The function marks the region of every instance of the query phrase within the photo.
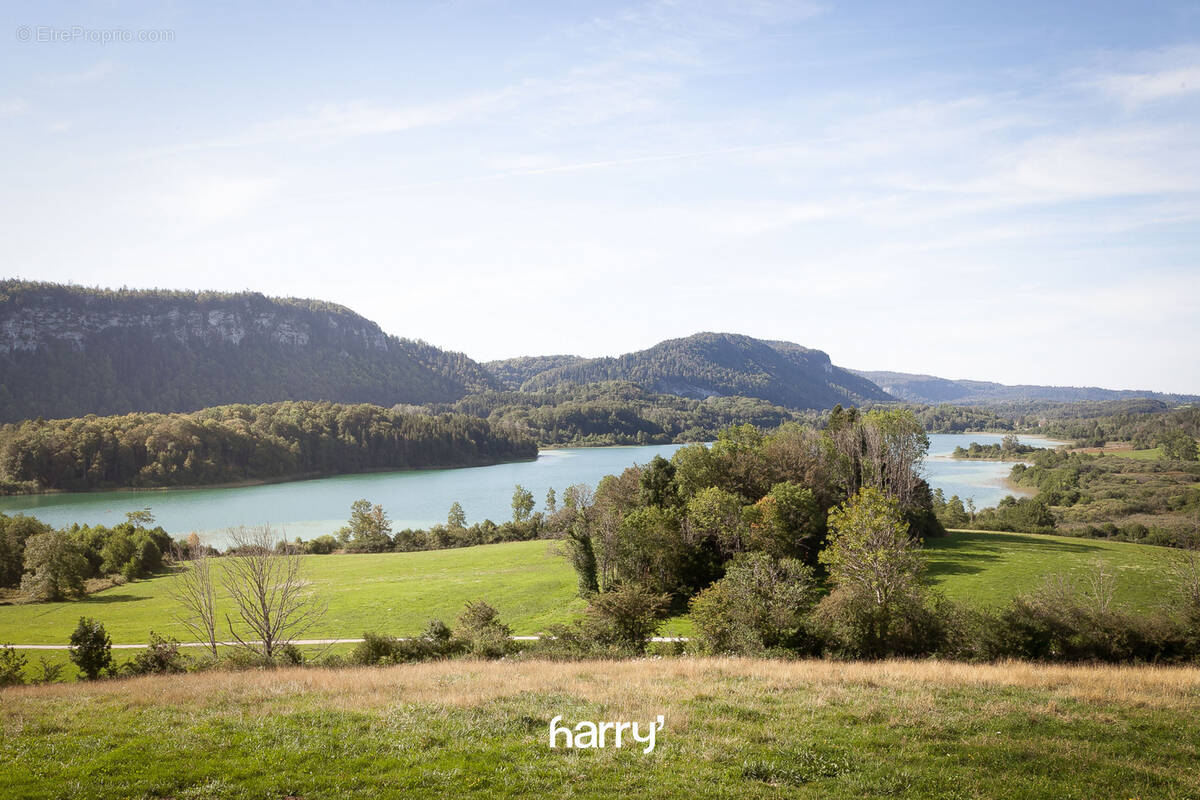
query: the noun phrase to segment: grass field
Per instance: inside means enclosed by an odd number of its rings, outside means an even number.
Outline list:
[[[354,638],[369,630],[404,636],[418,633],[432,616],[451,623],[467,601],[482,598],[495,605],[517,634],[534,634],[554,623],[568,621],[582,610],[573,574],[550,542],[525,542],[415,553],[306,557],[306,567],[315,584],[330,601],[330,612],[322,624],[305,635],[309,638]],[[927,543],[928,575],[935,588],[954,599],[980,605],[1000,605],[1017,594],[1037,588],[1050,572],[1083,576],[1100,557],[1118,574],[1118,601],[1140,610],[1152,612],[1170,599],[1172,587],[1164,564],[1176,551],[1142,545],[1042,535],[959,531]],[[147,642],[149,630],[188,641],[187,633],[172,617],[176,609],[169,595],[170,577],[159,577],[110,589],[77,602],[0,606],[0,643],[64,644],[81,615],[101,619],[115,644]],[[73,680],[78,673],[64,651],[26,651],[28,677],[40,674],[39,659],[64,665],[62,679]],[[668,619],[660,633],[687,637],[694,632],[689,618],[684,616]],[[134,656],[137,651],[121,650],[113,652],[118,664]],[[327,647],[306,648],[311,655],[330,651]],[[350,650],[348,646],[334,646],[333,652]]]
[[[468,601],[482,598],[493,604],[517,634],[534,634],[555,623],[568,621],[582,609],[573,573],[552,542],[535,541],[416,553],[306,556],[306,572],[330,605],[324,621],[305,635],[309,638],[351,638],[370,630],[399,635],[416,635],[433,616],[451,622]],[[1082,575],[1101,557],[1118,573],[1118,599],[1138,609],[1152,610],[1171,588],[1163,564],[1175,551],[1143,545],[1041,535],[961,531],[927,542],[928,574],[935,586],[953,598],[980,604],[997,604],[1038,586],[1050,572]],[[171,577],[163,576],[119,586],[73,602],[0,606],[0,643],[64,644],[81,616],[93,616],[104,623],[114,643],[146,642],[149,630],[186,639],[186,630],[172,618],[177,609],[169,594]],[[669,633],[686,635],[691,627],[686,619],[668,622]]]
[[[952,531],[947,537],[927,540],[928,575],[936,587],[954,599],[979,605],[1000,605],[1019,594],[1036,589],[1053,572],[1084,578],[1100,559],[1117,574],[1117,601],[1142,611],[1154,611],[1170,599],[1172,584],[1167,566],[1179,551],[1147,545],[1059,536],[975,531]]]
[[[566,621],[584,605],[577,599],[575,577],[565,560],[553,553],[554,544],[544,540],[449,550],[409,553],[320,556],[305,556],[305,570],[315,590],[329,600],[329,611],[322,623],[305,634],[310,638],[350,638],[369,630],[401,635],[418,633],[432,616],[451,622],[467,602],[482,598],[493,604],[516,633],[534,633],[555,622]],[[81,616],[93,616],[104,623],[114,643],[146,642],[149,629],[186,639],[184,627],[172,619],[177,607],[169,594],[171,577],[164,576],[112,588],[75,602],[0,606],[0,643],[64,644]]]
[[[388,668],[217,673],[3,690],[0,694],[0,798],[241,798],[452,797],[865,798],[1179,798],[1199,796],[1200,670],[1138,667],[1057,667],[1022,664],[974,666],[933,662],[838,663],[700,659],[667,659],[614,662],[441,662]],[[548,747],[548,721],[650,721],[661,713],[666,721],[653,749],[553,750]]]

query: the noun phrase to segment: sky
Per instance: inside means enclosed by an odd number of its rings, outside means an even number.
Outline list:
[[[0,276],[111,287],[206,289],[321,298],[346,305],[398,336],[421,339],[483,360],[537,354],[614,355],[704,330],[789,340],[826,351],[839,366],[1002,381],[1200,393],[1200,3],[760,2],[652,2],[122,3],[6,4],[0,12]]]

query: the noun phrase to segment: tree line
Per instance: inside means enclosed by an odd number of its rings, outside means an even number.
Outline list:
[[[198,485],[314,474],[340,474],[369,470],[477,465],[537,457],[536,444],[521,434],[495,429],[486,421],[469,415],[413,413],[363,404],[347,405],[319,402],[285,402],[260,405],[230,405],[184,414],[135,414],[55,420],[32,420],[0,427],[0,480],[8,492]]]

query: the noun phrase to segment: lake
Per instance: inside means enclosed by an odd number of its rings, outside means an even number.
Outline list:
[[[351,503],[360,497],[385,506],[396,530],[444,522],[451,503],[460,501],[470,523],[490,518],[498,522],[510,518],[513,487],[518,483],[532,491],[540,509],[550,486],[561,495],[563,488],[576,483],[596,484],[604,475],[619,472],[631,464],[649,462],[657,453],[669,458],[681,445],[560,449],[542,450],[537,460],[482,467],[373,473],[238,488],[116,491],[0,498],[0,512],[31,514],[58,528],[72,523],[113,524],[122,521],[127,511],[150,507],[158,523],[177,537],[194,530],[216,545],[222,542],[221,532],[230,526],[270,523],[285,529],[287,537],[308,539],[331,532],[345,523]],[[954,447],[974,441],[987,444],[1001,441],[1002,436],[983,434],[933,434],[924,473],[932,486],[965,499],[973,498],[979,508],[994,505],[1010,491],[1001,485],[1012,464],[987,461],[958,461],[948,458]],[[1022,435],[1021,442],[1037,446],[1055,446],[1056,442]]]

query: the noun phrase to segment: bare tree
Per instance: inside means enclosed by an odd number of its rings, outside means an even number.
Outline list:
[[[212,558],[208,547],[200,543],[199,538],[193,533],[188,542],[186,553],[183,547],[176,547],[175,559],[183,568],[175,574],[170,590],[170,596],[183,608],[184,612],[175,618],[189,630],[198,641],[206,644],[215,659],[217,652],[215,585],[212,570]]]
[[[324,616],[327,606],[322,600],[312,593],[302,573],[301,553],[268,525],[249,528],[241,527],[229,530],[230,555],[226,556],[222,584],[233,601],[247,638],[243,637],[228,614],[226,619],[233,637],[241,646],[258,653],[265,659],[272,659],[278,650],[301,636]]]

